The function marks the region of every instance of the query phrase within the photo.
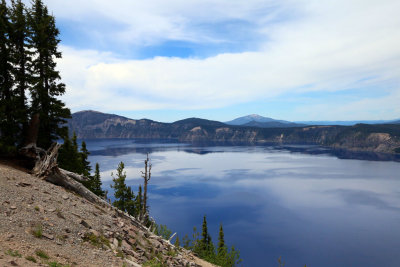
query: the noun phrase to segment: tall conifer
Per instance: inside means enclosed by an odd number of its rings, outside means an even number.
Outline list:
[[[218,241],[217,255],[219,259],[225,259],[227,252],[227,248],[225,244],[224,237],[224,235],[222,223],[220,225]]]
[[[202,228],[202,232],[201,236],[202,236],[201,242],[203,247],[203,250],[207,250],[210,241],[208,231],[206,216],[204,214]]]
[[[81,174],[85,176],[90,178],[91,174],[90,175],[91,169],[90,162],[88,161],[88,157],[90,154],[90,153],[87,149],[85,141],[82,141],[81,146],[80,158],[80,162]]]
[[[115,200],[113,203],[113,205],[121,210],[126,212],[133,216],[136,215],[135,198],[134,194],[131,187],[127,186],[125,182],[126,178],[126,173],[124,170],[124,163],[120,162],[118,166],[115,178],[112,173],[114,184],[110,187],[114,188],[114,192]]]
[[[32,81],[31,76],[32,57],[31,56],[33,52],[31,51],[29,43],[30,37],[30,29],[27,17],[27,14],[25,6],[21,0],[12,1],[12,6],[10,14],[11,26],[12,30],[10,34],[11,48],[11,58],[13,63],[14,89],[15,104],[14,108],[14,112],[18,126],[18,131],[16,134],[19,144],[23,146],[28,124],[28,109],[26,93],[29,88]]]
[[[49,14],[47,7],[43,5],[42,0],[34,0],[32,8],[30,12],[30,22],[32,29],[32,35],[30,43],[35,52],[32,68],[33,74],[31,94],[32,100],[32,114],[38,113],[40,117],[39,135],[37,143],[39,147],[47,148],[54,140],[67,135],[67,128],[61,125],[66,122],[65,119],[70,117],[70,110],[66,108],[64,103],[57,98],[65,93],[65,85],[59,81],[60,77],[59,71],[56,70],[56,58],[61,58],[61,52],[58,51],[58,46],[60,39],[58,38],[59,32],[55,24],[55,18]]]
[[[96,162],[95,168],[95,172],[92,178],[91,179],[91,186],[90,190],[97,195],[101,197],[106,197],[106,195],[105,191],[103,191],[101,187],[102,185],[100,174],[99,164],[97,163]]]
[[[0,5],[0,85],[1,89],[0,92],[0,152],[7,153],[15,146],[16,140],[15,135],[16,131],[16,123],[13,111],[14,109],[13,84],[13,79],[12,74],[13,68],[11,56],[11,48],[10,37],[11,27],[9,14],[9,10],[6,4],[5,0],[1,0]]]

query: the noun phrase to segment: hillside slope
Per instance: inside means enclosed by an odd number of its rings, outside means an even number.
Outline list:
[[[148,231],[136,221],[109,207],[94,204],[64,189],[37,178],[25,172],[0,163],[0,266],[50,266],[100,266],[138,266],[152,259],[163,262],[169,266],[213,266],[197,258],[188,251],[176,249],[166,241]]]
[[[385,124],[375,125],[359,124],[352,126],[344,126],[332,125],[272,128],[267,128],[227,125],[220,122],[194,118],[187,119],[171,123],[162,123],[144,119],[140,120],[133,120],[119,116],[90,111],[74,113],[68,124],[71,133],[76,132],[78,138],[86,139],[97,138],[134,138],[157,139],[173,139],[183,142],[199,143],[238,144],[311,144],[353,150],[387,153],[400,153],[400,124]]]

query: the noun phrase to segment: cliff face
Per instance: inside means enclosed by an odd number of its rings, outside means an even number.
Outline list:
[[[200,143],[214,142],[219,143],[254,144],[278,143],[291,144],[314,144],[353,150],[393,153],[400,149],[400,125],[365,125],[361,124],[353,126],[313,126],[286,128],[264,128],[227,125],[219,122],[192,118],[171,123],[162,123],[144,119],[140,120],[134,120],[119,116],[90,111],[74,113],[68,124],[70,131],[75,131],[79,138],[134,138],[157,139],[175,139],[183,142]]]

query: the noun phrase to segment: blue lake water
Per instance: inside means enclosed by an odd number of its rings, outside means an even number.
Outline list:
[[[181,237],[192,234],[194,225],[201,230],[202,216],[207,214],[208,226],[215,242],[217,238],[219,224],[223,222],[226,242],[240,250],[243,261],[242,266],[277,266],[277,258],[281,255],[287,267],[294,266],[322,267],[355,266],[370,267],[375,266],[396,267],[400,265],[400,163],[395,161],[378,161],[350,159],[348,153],[334,153],[321,147],[303,146],[279,147],[255,146],[196,146],[163,141],[146,142],[131,140],[86,140],[92,164],[99,163],[104,187],[110,191],[111,175],[121,160],[125,163],[128,183],[135,191],[142,180],[140,173],[144,166],[145,153],[149,153],[153,165],[149,191],[150,213],[160,224],[165,224]],[[366,159],[383,159],[378,155],[366,154]]]

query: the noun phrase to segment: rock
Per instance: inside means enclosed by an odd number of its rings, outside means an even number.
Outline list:
[[[69,199],[68,195],[64,195],[61,197],[65,200],[68,200]]]
[[[13,261],[8,262],[11,264],[9,265],[15,266],[19,266],[16,262],[12,260]]]
[[[115,237],[113,240],[113,245],[116,247],[118,247],[118,241]]]
[[[99,232],[93,229],[90,229],[89,232],[90,233],[96,236],[99,236]]]
[[[137,241],[133,238],[127,238],[126,241],[130,246],[133,246],[136,242]]]
[[[55,212],[57,210],[55,208],[51,208],[47,210],[50,212]]]
[[[143,266],[132,261],[126,259],[125,261],[129,264],[134,267],[140,267]]]
[[[42,233],[42,236],[50,240],[54,240],[54,236],[50,234],[44,233]]]
[[[80,223],[82,225],[87,228],[91,229],[91,227],[85,220],[81,220]]]
[[[131,246],[124,240],[122,240],[121,245],[122,248],[128,250],[132,249],[131,248]]]
[[[11,208],[10,209],[14,210],[18,208],[17,207],[13,205],[9,207]]]
[[[26,182],[20,182],[15,185],[23,187],[31,186],[31,184]]]
[[[161,247],[161,243],[158,241],[154,239],[149,239],[149,241],[153,247],[157,248],[157,249]]]

